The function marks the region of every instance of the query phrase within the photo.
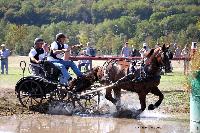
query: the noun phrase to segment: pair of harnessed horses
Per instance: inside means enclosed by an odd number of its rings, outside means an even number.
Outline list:
[[[167,63],[168,63],[171,58],[169,56],[169,48],[164,45],[161,47],[159,47],[155,49],[151,49],[151,51],[146,55],[147,59],[144,64],[143,68],[144,72],[143,76],[141,76],[141,69],[137,69],[133,72],[128,74],[127,72],[126,65],[128,64],[120,64],[119,62],[114,65],[113,61],[106,62],[108,63],[102,67],[98,67],[94,68],[86,73],[86,78],[88,82],[84,82],[86,81],[81,79],[76,79],[73,81],[71,86],[78,85],[74,88],[77,88],[76,91],[81,91],[93,84],[96,80],[103,84],[107,85],[107,86],[103,88],[106,89],[106,93],[105,98],[110,101],[114,104],[116,105],[117,109],[120,109],[121,93],[121,89],[137,93],[140,101],[141,107],[138,111],[144,111],[146,107],[146,96],[149,92],[159,97],[159,99],[154,104],[150,104],[148,107],[149,110],[153,110],[158,107],[161,103],[164,97],[164,96],[160,90],[159,90],[158,86],[160,83],[162,67]],[[115,96],[115,98],[112,97],[112,91],[114,92]],[[80,81],[82,80],[83,82]]]

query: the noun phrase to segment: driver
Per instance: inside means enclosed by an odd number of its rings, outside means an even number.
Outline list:
[[[42,71],[39,65],[40,64],[42,60],[44,60],[46,53],[45,55],[45,50],[43,48],[44,40],[40,38],[36,38],[34,41],[34,47],[30,50],[29,54],[30,60],[31,65],[30,65],[32,72],[33,75],[40,75]]]
[[[56,40],[51,44],[50,51],[50,56],[46,59],[49,61],[50,61],[61,70],[62,74],[61,78],[58,80],[60,80],[60,84],[65,85],[63,86],[68,86],[68,81],[71,80],[71,77],[66,69],[70,67],[77,76],[77,77],[81,77],[83,76],[79,69],[78,69],[76,65],[73,61],[69,60],[70,53],[71,49],[71,47],[66,44],[65,43],[67,37],[62,33],[60,33],[56,35]]]

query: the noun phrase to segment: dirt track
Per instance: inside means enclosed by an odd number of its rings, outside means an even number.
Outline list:
[[[9,116],[15,114],[37,114],[38,112],[29,111],[29,110],[21,106],[14,91],[14,88],[1,88],[0,99],[0,116]],[[164,101],[159,108],[156,109],[152,112],[158,112],[167,114],[177,117],[181,115],[186,117],[184,118],[187,118],[189,115],[189,109],[183,106],[182,107],[184,101],[183,99],[183,101],[179,103],[179,105],[174,106],[169,103],[167,103]],[[136,93],[124,92],[124,94],[122,96],[122,101],[125,103],[135,104],[136,103],[139,105],[138,97],[137,97]],[[157,99],[157,97],[155,97],[152,95],[148,95],[147,98],[147,105],[151,103]]]
[[[27,114],[34,113],[25,108],[22,108],[22,107],[19,102],[16,96],[13,88],[0,88],[1,91],[0,96],[0,116],[7,116],[15,114]]]
[[[165,97],[160,107],[153,112],[161,112],[166,114],[175,115],[182,114],[187,116],[188,118],[189,114],[189,109],[188,105],[187,105],[189,101],[188,97],[188,93],[186,93],[182,91],[184,89],[181,89],[177,91],[175,90],[171,91],[165,91],[163,92]],[[0,116],[7,116],[15,114],[29,114],[38,113],[36,112],[30,111],[27,109],[22,107],[17,98],[14,90],[14,86],[13,85],[9,85],[6,83],[4,84],[7,86],[0,86]],[[134,104],[132,100],[133,99],[138,101],[138,98],[136,94],[135,93],[133,94],[129,92],[124,92],[126,93],[124,97],[122,94],[123,101],[127,102],[127,98],[131,99],[129,102],[132,104]],[[147,107],[153,101],[157,100],[157,97],[150,95],[148,95],[147,98]],[[15,59],[14,57],[12,58],[10,66],[16,66],[15,60],[16,62],[20,62],[18,60],[22,58],[16,57]],[[184,66],[182,64],[176,63],[177,64],[173,64],[173,66],[179,69],[180,66]]]

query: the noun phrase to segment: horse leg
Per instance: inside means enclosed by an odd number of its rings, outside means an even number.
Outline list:
[[[148,107],[148,110],[153,110],[159,106],[162,102],[163,98],[164,100],[164,95],[162,93],[158,88],[159,87],[156,87],[151,89],[151,93],[157,96],[159,96],[159,100],[153,105],[154,104],[150,104]]]
[[[112,91],[114,87],[115,86],[111,86],[106,88],[106,93],[105,98],[110,101],[114,104],[116,104],[117,100],[112,97]]]
[[[142,112],[145,110],[146,106],[146,96],[147,94],[143,92],[142,92],[138,94],[141,106],[141,109],[138,110]]]
[[[116,103],[116,108],[118,111],[121,110],[121,89],[115,89],[113,90],[114,92],[114,96],[117,102]]]

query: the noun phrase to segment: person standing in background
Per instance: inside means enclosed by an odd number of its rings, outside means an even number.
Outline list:
[[[126,42],[122,48],[121,52],[121,56],[124,57],[129,57],[130,56],[130,52],[131,52],[128,46],[128,42]]]
[[[1,74],[4,74],[4,66],[6,70],[6,74],[8,74],[8,57],[9,57],[11,53],[10,50],[5,47],[5,44],[3,44],[2,43],[0,52],[1,66]]]
[[[97,56],[96,55],[96,52],[94,48],[91,46],[90,42],[87,42],[86,47],[85,51],[86,49],[86,55],[93,57]],[[90,66],[89,70],[93,69],[92,68],[92,60],[88,60],[89,62],[89,66]]]
[[[90,65],[89,60],[79,60],[78,63],[78,67],[81,72],[81,67],[84,66],[85,66],[87,72],[88,70],[88,66]],[[80,56],[84,56],[82,57],[87,56],[89,55],[86,54],[86,50],[84,50],[82,51]]]
[[[139,51],[135,48],[134,47],[132,44],[131,54],[130,55],[131,57],[135,57],[140,56],[140,55]]]
[[[178,45],[175,50],[175,54],[174,52],[175,57],[180,57],[181,55],[181,49],[179,45]]]
[[[193,57],[197,50],[197,42],[192,42],[190,54],[191,58]]]
[[[181,49],[179,45],[178,44],[175,50],[174,56],[178,58],[181,57]],[[180,60],[178,60],[178,63],[180,63]]]
[[[189,63],[190,51],[188,46],[187,43],[181,52],[181,55],[184,59],[184,74],[187,74],[189,69]]]
[[[146,43],[143,43],[143,47],[142,50],[141,48],[139,52],[142,58],[144,58],[144,55],[149,49]]]

